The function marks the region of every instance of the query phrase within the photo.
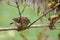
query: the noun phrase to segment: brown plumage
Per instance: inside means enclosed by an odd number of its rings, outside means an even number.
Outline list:
[[[13,22],[9,24],[15,24],[16,27],[20,28],[26,28],[27,26],[30,22],[30,20],[26,17],[20,17],[22,18],[18,17],[13,19],[12,18]],[[21,26],[22,23],[22,27]]]

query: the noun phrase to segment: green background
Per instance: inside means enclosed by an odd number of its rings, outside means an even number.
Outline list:
[[[21,37],[20,33],[23,33],[26,37],[28,40],[37,40],[37,35],[38,37],[39,32],[43,32],[43,34],[49,35],[48,40],[58,40],[58,35],[60,32],[59,30],[52,30],[46,29],[48,30],[44,30],[41,28],[31,28],[23,31],[17,32],[19,31],[0,31],[0,40],[25,40]],[[17,9],[17,8],[10,6],[5,3],[2,4],[0,4],[0,26],[1,28],[5,28],[8,27],[6,28],[11,27],[15,27],[14,23],[13,25],[8,24],[11,23],[13,18],[18,17],[19,17],[19,15]],[[36,15],[36,10],[34,10],[31,8],[27,6],[25,9],[25,10],[22,14],[22,16],[25,16],[29,18],[31,22],[32,22],[38,18],[37,13]],[[41,24],[47,24],[49,21],[47,19],[49,15],[48,15],[43,18],[43,22],[39,21],[38,21],[35,23],[36,25]],[[24,7],[23,3],[21,6],[20,4],[20,10],[22,11]],[[43,13],[42,9],[40,13],[42,16],[42,11]],[[14,5],[16,4],[12,3],[10,3]],[[59,22],[58,25],[59,26],[60,26]],[[51,15],[53,12],[52,10]]]

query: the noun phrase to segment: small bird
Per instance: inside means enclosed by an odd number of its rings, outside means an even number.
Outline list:
[[[13,22],[9,24],[15,24],[15,26],[22,29],[27,28],[27,27],[30,22],[30,20],[26,17],[20,17],[22,18],[19,17],[11,19],[13,20]]]

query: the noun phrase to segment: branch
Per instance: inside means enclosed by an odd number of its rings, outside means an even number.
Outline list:
[[[33,25],[29,27],[31,28],[40,28],[44,27],[49,28],[49,24],[44,24],[40,25]],[[52,30],[60,30],[60,27],[56,27],[54,26]]]
[[[9,28],[0,28],[0,31],[5,31],[12,30],[16,30],[16,31],[20,29],[16,27],[14,28],[15,27],[11,27]],[[33,25],[29,28],[40,28],[38,27],[42,28],[41,27],[49,26],[46,24],[42,24],[44,25]]]
[[[17,28],[11,28],[13,27],[9,28],[0,28],[0,31],[4,31],[13,30],[17,30]]]
[[[14,30],[18,31],[20,29],[16,27],[14,28],[15,27],[11,27],[9,28],[0,28],[0,31],[5,31]],[[41,25],[33,25],[29,28],[40,28],[44,27],[48,28],[49,24],[43,24]],[[60,30],[60,27],[56,27],[52,30]]]
[[[31,28],[37,28],[48,27],[50,25],[48,24],[44,24],[40,25],[33,25],[29,27]]]
[[[20,18],[21,16],[21,14],[19,6],[19,0],[15,0],[17,1],[15,2],[19,13]]]
[[[46,14],[44,14],[37,19],[33,22],[30,24],[28,28],[40,19],[46,15],[57,7],[58,7],[59,4],[55,6],[49,10],[44,13]]]
[[[21,28],[22,26],[21,15],[20,9],[19,6],[19,0],[15,0],[17,1],[15,2],[19,13],[20,19],[19,21],[21,22]]]

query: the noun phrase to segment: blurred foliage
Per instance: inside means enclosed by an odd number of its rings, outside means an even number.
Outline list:
[[[0,1],[4,1],[2,0],[0,0]]]
[[[24,40],[20,35],[20,33],[23,33],[28,39],[29,40],[37,40],[37,34],[42,31],[43,31],[42,28],[33,28],[35,29],[32,28],[30,29],[28,29],[20,32],[14,31],[8,31],[4,32],[6,31],[1,32],[0,30],[0,40]],[[9,27],[16,27],[13,25],[8,24],[13,21],[12,20],[12,19],[19,16],[17,9],[14,7],[12,7],[8,5],[5,3],[4,4],[0,4],[0,27],[4,27],[2,28]],[[32,22],[38,18],[37,13],[36,15],[36,11],[31,8],[27,6],[25,9],[25,10],[22,14],[22,16],[25,16],[29,18],[31,22]],[[57,40],[57,38],[58,40],[57,35],[60,31],[58,30],[49,30],[49,29],[44,32],[48,35],[49,35],[49,40]],[[46,15],[48,16],[43,17],[43,24],[45,24],[49,22],[48,19],[49,14]],[[21,12],[22,11],[24,7],[24,4],[21,4],[20,7]],[[35,23],[37,26],[37,24],[41,24],[42,22],[40,20]],[[41,9],[40,14],[41,15],[43,15],[43,11]],[[54,9],[51,13],[50,11],[51,15],[53,15],[54,11]],[[56,25],[59,26],[60,26],[60,24]],[[12,4],[16,5],[13,3],[12,3]]]

